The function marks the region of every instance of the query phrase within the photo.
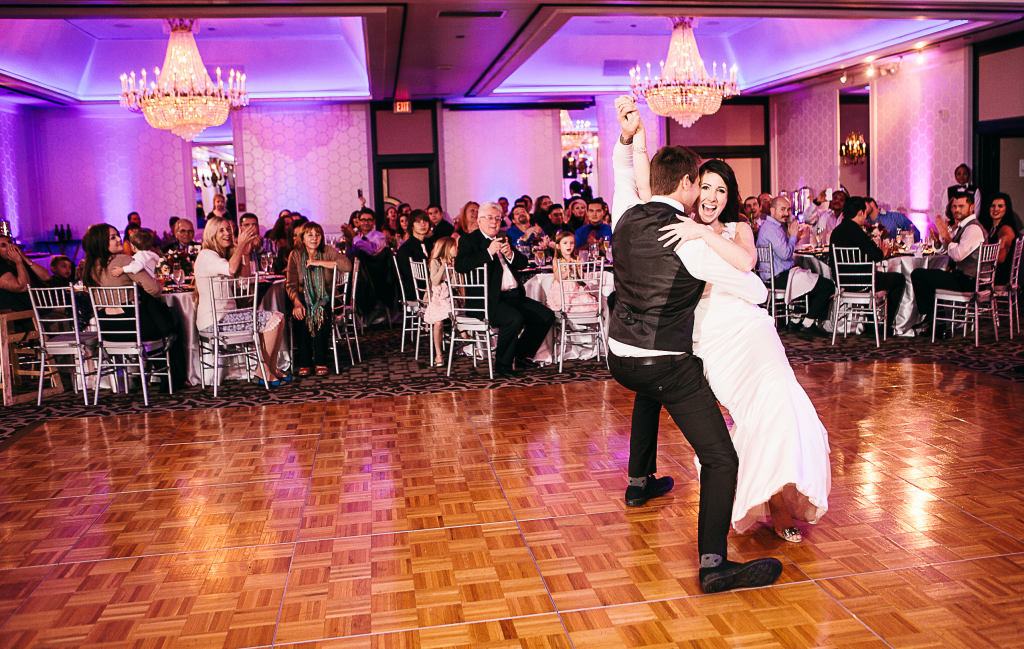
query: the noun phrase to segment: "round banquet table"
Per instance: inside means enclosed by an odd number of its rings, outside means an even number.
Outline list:
[[[178,314],[182,326],[183,344],[187,356],[188,380],[192,385],[200,385],[201,359],[194,298],[192,291],[164,293],[162,297],[165,303]],[[260,304],[261,309],[285,313],[284,324],[285,328],[282,348],[278,358],[278,367],[282,370],[287,369],[291,362],[290,345],[290,319],[285,309],[287,298],[284,281],[277,281],[270,285]],[[231,358],[226,361],[222,371],[221,379],[246,379],[244,362],[239,358]],[[205,372],[206,386],[212,385],[214,376],[212,368],[207,368]]]
[[[884,272],[900,272],[906,279],[906,286],[894,322],[890,323],[898,336],[913,336],[913,327],[921,322],[922,316],[917,311],[911,279],[911,273],[918,268],[933,268],[942,269],[947,267],[949,259],[945,253],[921,256],[905,255],[891,257],[875,265],[878,270]],[[796,253],[794,257],[795,265],[832,280],[833,276],[830,264],[819,256]]]
[[[547,296],[554,282],[554,275],[550,272],[540,272],[524,282],[524,289],[526,296],[546,305]],[[557,361],[553,356],[555,327],[552,327],[533,360],[542,364],[551,363]],[[612,272],[605,270],[603,274],[602,293],[602,305],[605,330],[607,334],[609,317],[607,305],[607,298],[614,290],[613,276]],[[596,349],[592,346],[587,346],[570,344],[563,360],[585,360],[595,357]]]
[[[944,254],[936,254],[920,257],[909,255],[891,257],[878,264],[880,270],[887,272],[900,272],[906,279],[906,284],[899,308],[892,325],[897,335],[906,336],[913,336],[913,327],[921,322],[923,317],[917,310],[911,279],[911,273],[918,268],[928,268],[943,269],[947,267],[949,262],[948,256]]]

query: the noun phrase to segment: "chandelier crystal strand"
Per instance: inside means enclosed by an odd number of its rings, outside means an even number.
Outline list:
[[[245,90],[246,76],[231,70],[226,88],[219,67],[216,71],[217,83],[213,83],[202,61],[192,31],[197,21],[193,19],[169,19],[170,37],[162,69],[154,68],[155,80],[147,84],[147,71],[142,69],[137,89],[135,72],[121,75],[122,92],[120,105],[134,112],[142,112],[149,124],[155,128],[169,131],[190,142],[206,128],[224,124],[230,111],[248,105],[248,96]]]
[[[713,75],[709,76],[698,49],[693,32],[696,21],[692,18],[672,18],[673,30],[666,60],[661,62],[660,74],[652,76],[650,62],[644,77],[639,65],[630,71],[632,95],[637,99],[645,101],[656,115],[673,118],[684,127],[691,127],[701,116],[713,114],[719,110],[722,100],[740,94],[736,83],[737,71],[735,64],[727,75],[726,63],[721,64],[722,79],[718,79],[718,63],[713,64]]]

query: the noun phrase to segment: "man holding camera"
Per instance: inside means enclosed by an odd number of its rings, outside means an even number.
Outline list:
[[[519,369],[537,367],[531,358],[535,355],[555,320],[554,313],[546,306],[525,296],[519,272],[528,266],[528,259],[512,247],[504,233],[500,233],[502,208],[496,203],[488,202],[480,206],[478,214],[479,229],[460,238],[454,267],[457,272],[466,273],[477,268],[486,267],[488,297],[487,316],[490,324],[498,329],[495,370],[502,377],[512,377],[516,365]]]

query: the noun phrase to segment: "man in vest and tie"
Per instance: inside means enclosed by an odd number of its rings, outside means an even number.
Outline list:
[[[978,221],[975,215],[974,194],[970,192],[959,192],[952,197],[951,212],[957,227],[951,234],[945,221],[937,218],[935,225],[940,242],[945,245],[952,265],[948,270],[920,268],[914,270],[911,275],[911,282],[918,311],[925,318],[919,330],[927,333],[932,323],[935,294],[938,289],[966,292],[972,292],[975,287],[980,250],[987,237],[986,230]]]
[[[610,319],[609,344],[611,373],[617,382],[636,393],[632,415],[626,505],[634,508],[671,491],[674,483],[670,476],[655,477],[660,412],[664,406],[695,451],[701,465],[698,529],[699,576],[703,592],[712,593],[736,588],[768,586],[782,574],[782,563],[769,557],[740,564],[727,560],[727,539],[737,482],[738,458],[718,404],[703,373],[702,362],[692,354],[694,311],[708,281],[756,304],[766,300],[766,290],[757,276],[734,269],[700,240],[688,241],[676,252],[659,241],[660,229],[688,213],[701,192],[697,183],[699,157],[689,149],[677,146],[664,146],[651,161],[651,201],[641,204],[632,174],[632,139],[641,123],[629,99],[616,101],[622,132],[612,155],[615,180],[613,226],[615,302]]]

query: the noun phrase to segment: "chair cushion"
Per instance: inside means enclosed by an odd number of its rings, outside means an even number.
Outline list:
[[[935,298],[947,301],[960,302],[969,302],[975,295],[973,291],[969,292],[961,292],[943,289],[938,289],[935,293]]]

